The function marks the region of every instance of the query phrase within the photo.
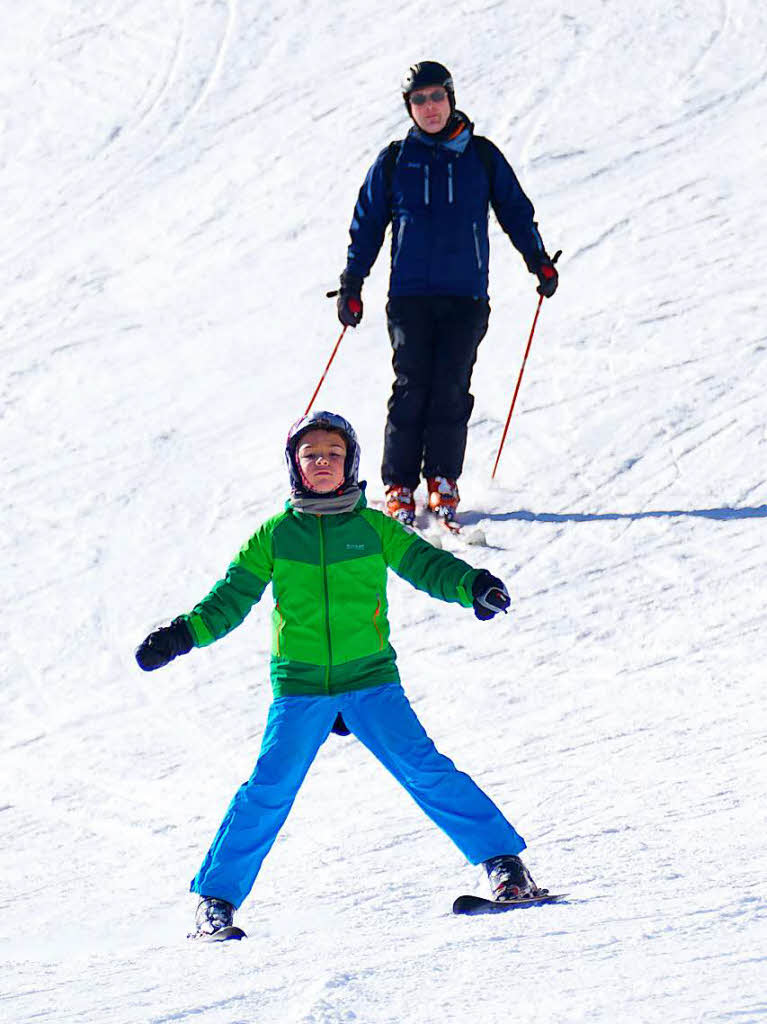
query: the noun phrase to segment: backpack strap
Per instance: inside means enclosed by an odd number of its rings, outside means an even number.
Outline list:
[[[392,185],[395,167],[400,155],[404,140],[393,140],[389,145],[383,163],[383,175],[385,187],[386,201],[387,210],[391,211],[393,191]]]
[[[487,175],[490,189],[490,200],[494,209],[495,173],[495,156],[496,148],[492,142],[487,138],[483,136],[474,134],[473,139],[478,155]]]

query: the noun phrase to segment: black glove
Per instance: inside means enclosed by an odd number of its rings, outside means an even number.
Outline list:
[[[542,257],[541,261],[536,273],[540,283],[537,289],[537,293],[547,298],[552,297],[557,290],[558,282],[558,273],[554,265],[559,254],[558,252],[553,261],[547,256]]]
[[[194,645],[190,630],[183,618],[177,618],[168,626],[162,627],[152,633],[140,644],[135,653],[136,660],[143,671],[151,671],[162,667],[178,656],[188,653]]]
[[[338,713],[332,727],[331,732],[341,736],[346,736],[350,734],[350,730],[345,723],[341,713]]]
[[[356,327],[361,321],[363,314],[363,304],[361,299],[362,279],[344,271],[341,275],[337,301],[338,320],[345,326]]]
[[[505,586],[502,581],[483,569],[472,583],[472,592],[474,612],[477,618],[481,620],[487,620],[492,618],[500,611],[506,613],[510,603],[510,598]]]

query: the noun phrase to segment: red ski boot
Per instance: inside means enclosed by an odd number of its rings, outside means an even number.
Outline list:
[[[415,519],[416,507],[413,492],[410,488],[402,485],[390,485],[385,488],[386,504],[386,513],[393,518],[408,526],[413,526]]]
[[[427,479],[429,495],[428,500],[429,511],[439,518],[447,523],[451,523],[455,520],[460,497],[457,485],[457,481],[443,476],[436,476]]]

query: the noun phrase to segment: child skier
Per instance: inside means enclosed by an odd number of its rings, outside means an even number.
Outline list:
[[[478,786],[435,749],[401,688],[387,620],[386,577],[388,567],[417,588],[443,600],[473,608],[478,619],[489,619],[511,603],[502,581],[433,546],[394,519],[367,507],[358,472],[360,452],[355,432],[342,416],[320,411],[300,419],[290,431],[285,448],[292,493],[283,511],[265,522],[238,553],[225,576],[193,610],[150,634],[135,651],[139,666],[146,672],[162,667],[177,656],[220,639],[241,623],[271,581],[274,599],[271,673],[273,696],[259,757],[251,778],[238,789],[190,889],[200,895],[192,938],[211,939],[232,935],[234,912],[249,894],[262,863],[284,823],[308,769],[330,732],[353,733],[374,754],[473,864],[484,863],[495,898],[509,900],[541,894],[518,855],[527,844]]]

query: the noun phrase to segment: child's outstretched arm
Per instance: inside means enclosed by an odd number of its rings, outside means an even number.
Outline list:
[[[162,667],[178,656],[187,653],[194,647],[204,647],[226,635],[242,622],[252,607],[258,602],[272,577],[273,563],[270,520],[261,527],[241,550],[230,566],[225,577],[214,585],[210,592],[190,613],[179,616],[168,625],[150,633],[136,650],[136,659],[142,670],[149,671]]]
[[[384,557],[392,569],[415,587],[441,600],[459,603],[466,607],[473,607],[478,618],[487,619],[508,608],[510,601],[504,584],[486,570],[475,568],[447,551],[437,548],[393,519],[381,517]]]

